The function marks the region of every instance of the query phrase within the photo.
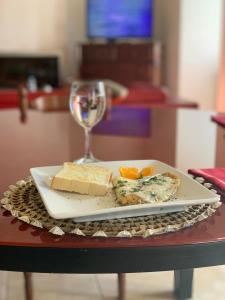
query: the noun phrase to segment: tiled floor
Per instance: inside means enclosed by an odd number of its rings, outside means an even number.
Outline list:
[[[34,284],[34,300],[101,300],[106,299],[111,300],[116,299],[117,293],[117,279],[116,275],[72,275],[50,274],[34,274],[33,280]],[[152,273],[127,274],[127,286],[126,290],[127,300],[169,300],[174,299],[173,294],[173,272],[157,272]],[[195,270],[193,300],[225,300],[225,266],[214,267],[198,269]],[[11,272],[0,272],[0,287],[1,291],[0,300],[24,300],[23,281],[23,277],[21,273]]]

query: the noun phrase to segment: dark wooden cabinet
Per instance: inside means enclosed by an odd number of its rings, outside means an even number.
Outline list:
[[[138,81],[147,82],[156,85],[161,85],[161,46],[159,42],[146,42],[144,43],[106,43],[104,44],[90,43],[82,45],[81,56],[80,77],[84,79],[96,79],[98,78],[111,79],[125,85],[129,85],[131,82]]]

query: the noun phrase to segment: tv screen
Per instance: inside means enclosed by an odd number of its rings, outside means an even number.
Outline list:
[[[153,30],[153,0],[88,0],[87,7],[87,29],[88,37],[93,38],[103,38],[107,39],[126,38],[148,38],[152,36]]]

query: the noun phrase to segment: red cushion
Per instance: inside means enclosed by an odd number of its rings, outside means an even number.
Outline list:
[[[223,127],[225,127],[225,114],[217,114],[219,115],[212,116],[212,121],[213,121],[219,125]]]
[[[222,190],[225,191],[225,168],[210,168],[208,169],[189,169],[188,172],[196,176],[198,176],[202,177],[206,179],[214,184]]]

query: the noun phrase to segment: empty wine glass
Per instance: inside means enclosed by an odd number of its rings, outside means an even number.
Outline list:
[[[76,81],[72,83],[70,97],[70,110],[72,115],[77,123],[84,128],[85,134],[85,152],[83,157],[76,161],[76,163],[89,163],[98,161],[93,155],[91,151],[91,131],[94,126],[101,120],[104,114],[106,106],[106,97],[104,83],[101,81]]]

